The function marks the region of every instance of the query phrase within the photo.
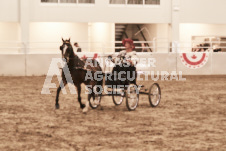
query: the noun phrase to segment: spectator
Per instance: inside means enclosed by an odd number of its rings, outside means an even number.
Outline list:
[[[221,51],[221,48],[216,48],[218,49],[214,49],[213,52],[217,52]]]
[[[203,45],[204,49],[203,47],[204,51],[209,51],[210,44],[208,43],[204,43]]]
[[[148,52],[148,50],[145,43],[141,43],[142,51],[143,52]]]
[[[78,44],[79,43],[75,42],[74,45],[77,49],[77,52],[82,52],[82,50]]]
[[[196,47],[191,50],[194,52],[200,52],[201,49],[200,48],[199,49],[200,45],[196,45]]]
[[[209,51],[210,44],[209,43],[205,43],[203,44],[198,45],[194,48],[192,48],[192,52],[202,52]]]
[[[199,52],[204,52],[205,51],[203,47],[205,46],[202,44],[200,44],[200,48],[201,47]]]
[[[213,52],[217,52],[221,51],[221,47],[220,49],[218,45],[214,45],[213,48]]]

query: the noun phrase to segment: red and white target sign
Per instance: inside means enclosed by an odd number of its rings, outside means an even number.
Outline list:
[[[209,53],[205,53],[199,52],[197,53],[182,53],[180,54],[180,58],[183,64],[187,67],[191,69],[197,69],[203,67],[207,62],[209,57]]]

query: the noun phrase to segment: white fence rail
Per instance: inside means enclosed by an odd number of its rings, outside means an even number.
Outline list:
[[[135,41],[136,49],[139,53],[143,49],[153,52],[165,53],[172,52],[190,52],[198,50],[202,51],[203,48],[207,52],[213,52],[213,50],[220,49],[224,52],[225,50],[226,52],[226,42],[215,41],[207,42],[203,41],[181,42],[173,42],[171,43],[166,40],[162,41],[153,39],[155,40],[151,41]],[[59,42],[30,42],[26,44],[25,43],[17,42],[0,42],[0,54],[52,54],[56,54],[60,53],[59,48],[59,46],[63,44],[60,40]],[[108,52],[115,52],[115,50],[121,50],[126,48],[120,43],[122,43],[121,41],[107,42],[94,42],[80,41],[79,44],[82,49],[83,52],[97,52],[101,53]],[[207,44],[209,45],[198,46],[196,46],[201,44]],[[146,44],[145,46],[141,44]],[[75,46],[74,49],[76,49]]]
[[[0,54],[22,54],[24,53],[31,54],[29,53],[33,54],[37,53],[38,54],[46,53],[47,54],[52,53],[56,53],[56,54],[60,52],[59,49],[60,45],[62,45],[62,42],[30,42],[26,44],[17,42],[0,42]],[[111,42],[87,42],[82,41],[78,42],[84,53],[85,52],[114,52],[116,48],[117,49],[124,49],[125,47],[121,45],[122,46],[116,46],[114,45],[123,43],[121,41]],[[145,46],[147,47],[136,46],[136,49],[143,49],[141,48],[156,50],[157,48],[158,47],[154,46],[153,41],[140,41],[138,42],[133,42],[136,44],[147,43],[149,44],[149,47]]]

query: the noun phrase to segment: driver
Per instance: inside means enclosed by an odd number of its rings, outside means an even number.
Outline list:
[[[124,39],[122,42],[122,43],[125,47],[125,50],[120,51],[118,56],[112,60],[116,65],[115,66],[113,69],[113,74],[116,73],[117,73],[117,76],[122,70],[124,74],[125,73],[127,73],[122,76],[125,77],[131,83],[137,84],[136,83],[136,67],[135,67],[138,62],[139,59],[136,54],[136,51],[134,51],[135,47],[133,41],[134,40],[128,39]],[[122,81],[119,83],[123,83],[126,84],[120,79],[117,80]],[[132,80],[129,80],[130,79]]]
[[[136,54],[136,51],[133,51],[135,48],[133,41],[134,40],[128,39],[124,39],[122,42],[122,43],[125,47],[126,50],[124,50],[120,51],[118,56],[115,58],[114,62],[117,64],[121,62],[122,60],[124,64],[125,62],[126,64],[126,62],[130,64],[131,66],[135,66],[138,62],[139,59],[138,58]]]

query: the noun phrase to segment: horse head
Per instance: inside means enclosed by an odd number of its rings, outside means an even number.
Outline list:
[[[72,46],[70,42],[70,37],[67,41],[67,38],[65,41],[62,37],[62,41],[63,43],[60,47],[60,48],[62,55],[62,59],[63,57],[66,61],[68,63],[71,56],[71,55],[75,54],[73,53],[73,49]]]

